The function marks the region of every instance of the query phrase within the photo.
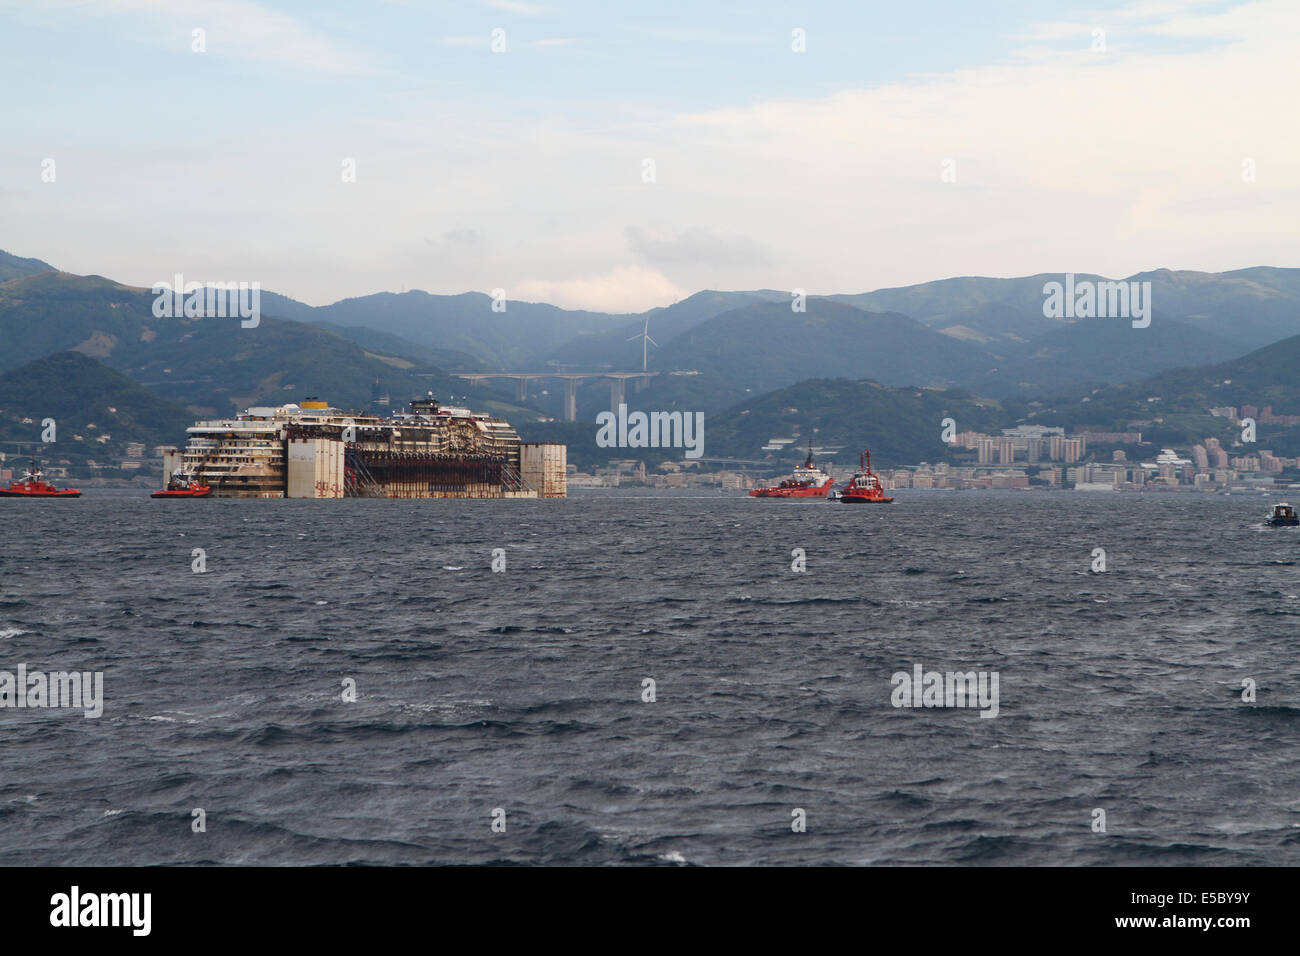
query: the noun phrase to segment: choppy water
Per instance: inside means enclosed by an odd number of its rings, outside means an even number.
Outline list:
[[[0,669],[103,670],[106,706],[99,720],[70,712],[0,709],[0,864],[297,863],[1100,864],[1300,864],[1300,532],[1262,527],[1265,500],[1196,496],[901,492],[892,507],[849,507],[826,502],[593,494],[562,501],[155,501],[106,497],[54,502],[0,501]],[[984,720],[976,710],[892,708],[890,675],[919,663],[929,670],[998,670],[1000,716]],[[1107,549],[1108,573],[1089,573],[1095,547]],[[791,572],[792,548],[806,549],[807,573]],[[1107,833],[1091,832],[1093,808],[1107,810]],[[792,808],[806,810],[807,833],[791,832]],[[191,572],[192,548],[205,549],[207,573]],[[1257,681],[1257,702],[1241,702],[1243,677]],[[190,831],[194,807],[206,810],[207,833]],[[507,571],[491,572],[491,550],[506,550]],[[641,701],[645,677],[656,680],[657,701]],[[344,679],[356,680],[358,701],[341,700]],[[490,829],[496,807],[506,810],[506,833]]]

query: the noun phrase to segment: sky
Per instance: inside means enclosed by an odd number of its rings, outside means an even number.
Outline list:
[[[1295,111],[1300,5],[1293,0],[1141,0],[1115,4],[1016,0],[816,3],[530,0],[275,2],[268,0],[0,0],[0,250],[143,287],[182,273],[187,281],[248,281],[314,305],[382,291],[503,292],[509,298],[606,311],[643,311],[709,288],[851,293],[954,276],[1090,272],[1119,277],[1154,268],[1220,271],[1257,265],[1300,266],[1300,130]]]

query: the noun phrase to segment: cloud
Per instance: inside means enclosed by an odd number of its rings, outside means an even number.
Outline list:
[[[1273,261],[1295,261],[1300,251],[1293,225],[1300,205],[1300,127],[1281,121],[1279,92],[1294,85],[1294,37],[1300,33],[1300,5],[1261,0],[1224,10],[1181,12],[1175,20],[1148,20],[1108,32],[1108,53],[1095,53],[1082,41],[1074,49],[803,99],[777,100],[678,115],[662,137],[680,155],[659,148],[657,200],[689,188],[692,220],[720,222],[775,248],[771,286],[850,291],[953,275],[1009,275],[1065,270],[1126,274],[1175,260],[1187,268],[1234,269],[1267,245]],[[1242,162],[1257,160],[1258,182],[1242,182]],[[1172,48],[1161,40],[1168,35],[1201,40]],[[670,253],[664,246],[640,242],[642,253]],[[762,274],[754,269],[745,285],[763,285]],[[954,180],[944,180],[945,160],[953,160]],[[1256,200],[1267,194],[1274,206],[1271,215]]]
[[[153,13],[190,26],[201,26],[208,31],[208,52],[214,55],[257,60],[328,72],[349,73],[366,72],[374,68],[369,55],[342,46],[333,38],[302,23],[289,15],[243,0],[168,0],[164,3],[153,0],[113,0],[111,6],[125,11]]]
[[[439,39],[438,43],[443,46],[457,48],[485,48],[489,46],[492,37],[486,33],[482,35],[462,35],[446,36]]]
[[[538,4],[523,2],[516,0],[487,0],[488,5],[495,8],[525,16],[536,16],[546,12],[545,8]]]
[[[641,312],[654,307],[669,305],[684,297],[686,293],[660,272],[640,266],[619,266],[604,274],[557,280],[535,279],[523,281],[508,291],[510,298],[526,301],[543,301],[566,308],[619,313]]]
[[[32,10],[44,18],[83,20],[91,16],[134,21],[127,31],[138,39],[143,38],[152,46],[190,52],[193,29],[206,31],[206,55],[264,62],[332,73],[365,73],[376,69],[370,55],[340,44],[337,40],[289,15],[250,0],[106,0],[95,4],[66,0],[41,0],[30,4]]]
[[[158,128],[184,128],[187,135],[138,141],[98,137],[61,148],[59,186],[36,186],[27,155],[47,156],[48,131],[0,154],[0,178],[13,193],[0,211],[20,252],[147,286],[185,249],[184,273],[258,276],[266,287],[312,302],[405,286],[444,292],[495,288],[597,308],[642,309],[702,288],[803,288],[815,293],[852,292],[958,275],[1015,275],[1067,271],[1127,275],[1157,266],[1217,270],[1300,261],[1300,126],[1287,121],[1300,11],[1294,0],[1257,0],[1232,6],[1138,3],[1097,17],[1107,31],[1107,53],[1091,52],[1091,13],[1070,11],[1077,24],[1019,31],[1058,48],[947,72],[897,78],[816,95],[761,98],[750,86],[702,99],[697,89],[659,96],[654,75],[632,94],[625,85],[566,93],[529,71],[524,87],[482,82],[482,75],[457,73],[460,86],[415,85],[390,97],[341,97],[338,114],[278,116],[254,137],[231,137],[227,124],[193,123],[184,98],[159,104]],[[340,184],[339,157],[358,156],[359,180]],[[160,21],[189,42],[188,18]],[[657,180],[641,181],[643,157],[656,159]],[[126,219],[137,224],[126,241],[111,226]],[[1241,178],[1246,158],[1258,167],[1256,182]],[[194,244],[192,222],[204,222],[204,243]],[[70,194],[78,200],[55,206],[44,200]]]
[[[473,246],[478,244],[481,239],[480,235],[473,229],[465,228],[457,228],[443,233],[443,239],[448,242],[463,246]]]
[[[771,265],[771,253],[765,246],[746,237],[722,237],[705,228],[693,227],[672,236],[652,235],[640,227],[629,226],[624,231],[630,249],[649,262],[659,265],[673,265],[691,263],[710,266],[727,267],[738,266],[759,267]]]

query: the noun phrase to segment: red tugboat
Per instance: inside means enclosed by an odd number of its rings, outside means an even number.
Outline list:
[[[826,497],[833,484],[832,478],[815,466],[810,440],[808,457],[802,466],[797,466],[791,476],[783,480],[776,486],[750,489],[748,495],[755,497],[789,498],[796,497]]]
[[[210,496],[212,490],[210,486],[199,483],[196,478],[192,475],[177,472],[172,475],[166,488],[151,494],[151,498],[159,499],[164,498],[204,498]]]
[[[43,475],[37,462],[33,457],[29,470],[21,480],[12,481],[7,489],[0,488],[0,497],[49,497],[64,498],[81,497],[81,491],[73,489],[61,490],[43,480]]]
[[[838,500],[844,503],[892,503],[894,499],[884,494],[878,477],[871,471],[869,450],[864,449],[860,458],[861,471],[855,474],[847,486],[839,495]]]

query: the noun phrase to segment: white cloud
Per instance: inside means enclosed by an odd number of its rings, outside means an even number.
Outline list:
[[[1127,275],[1155,266],[1218,270],[1259,264],[1300,265],[1300,127],[1289,120],[1300,3],[1261,0],[1230,8],[1136,4],[1109,16],[1106,54],[1089,51],[1090,32],[1045,29],[1058,46],[1037,56],[807,98],[758,101],[731,108],[672,114],[633,102],[492,96],[481,88],[404,91],[398,106],[377,101],[373,114],[285,121],[244,143],[219,126],[186,125],[185,136],[63,148],[58,187],[18,186],[34,179],[28,154],[0,145],[8,247],[14,252],[144,285],[172,272],[257,278],[267,287],[314,303],[401,286],[447,292],[504,287],[512,298],[548,299],[573,306],[638,310],[705,288],[804,288],[814,293],[851,292],[957,275],[1021,275],[1052,270]],[[339,160],[358,157],[358,182],[340,184]],[[1242,160],[1256,161],[1258,182],[1242,182]],[[642,181],[642,160],[656,162],[656,182]],[[941,180],[944,159],[955,160],[956,182]],[[122,221],[133,223],[130,240],[121,239]]]
[[[523,2],[516,0],[487,0],[489,6],[506,11],[525,16],[536,16],[545,12],[545,8],[538,4]]]
[[[639,312],[658,306],[666,306],[684,297],[687,293],[658,271],[640,266],[620,266],[604,274],[557,280],[533,279],[522,281],[516,288],[506,290],[511,298],[526,301],[542,301],[567,308],[620,313]]]
[[[693,263],[714,267],[765,266],[771,263],[770,249],[745,236],[721,236],[709,229],[697,226],[673,233],[630,226],[625,231],[629,248],[647,261],[663,266]]]
[[[676,143],[686,154],[659,164],[661,192],[672,170],[692,194],[691,219],[722,224],[774,247],[773,285],[842,292],[964,273],[1006,275],[1065,269],[1125,275],[1158,264],[1210,269],[1244,266],[1234,250],[1271,243],[1274,263],[1294,262],[1300,255],[1294,223],[1300,210],[1300,127],[1285,121],[1284,91],[1294,87],[1294,37],[1300,34],[1300,5],[1259,1],[1222,13],[1184,14],[1178,22],[1142,23],[1142,32],[1214,39],[1191,50],[1144,50],[1133,36],[1123,51],[1095,55],[1084,42],[1073,51],[844,92],[820,99],[777,101],[679,116]],[[1242,183],[1242,159],[1258,161],[1259,182]],[[941,181],[943,160],[955,160],[956,182]],[[1265,193],[1273,203],[1271,215],[1257,201]]]
[[[39,15],[46,18],[99,16],[132,21],[127,32],[156,46],[171,46],[188,53],[194,28],[206,31],[206,55],[267,62],[332,73],[363,73],[375,68],[370,55],[343,45],[326,34],[289,15],[250,0],[103,0],[97,4],[68,0],[40,0],[30,6]]]
[[[446,47],[463,48],[488,48],[491,38],[489,34],[482,35],[466,35],[446,36],[439,39],[439,44]]]

